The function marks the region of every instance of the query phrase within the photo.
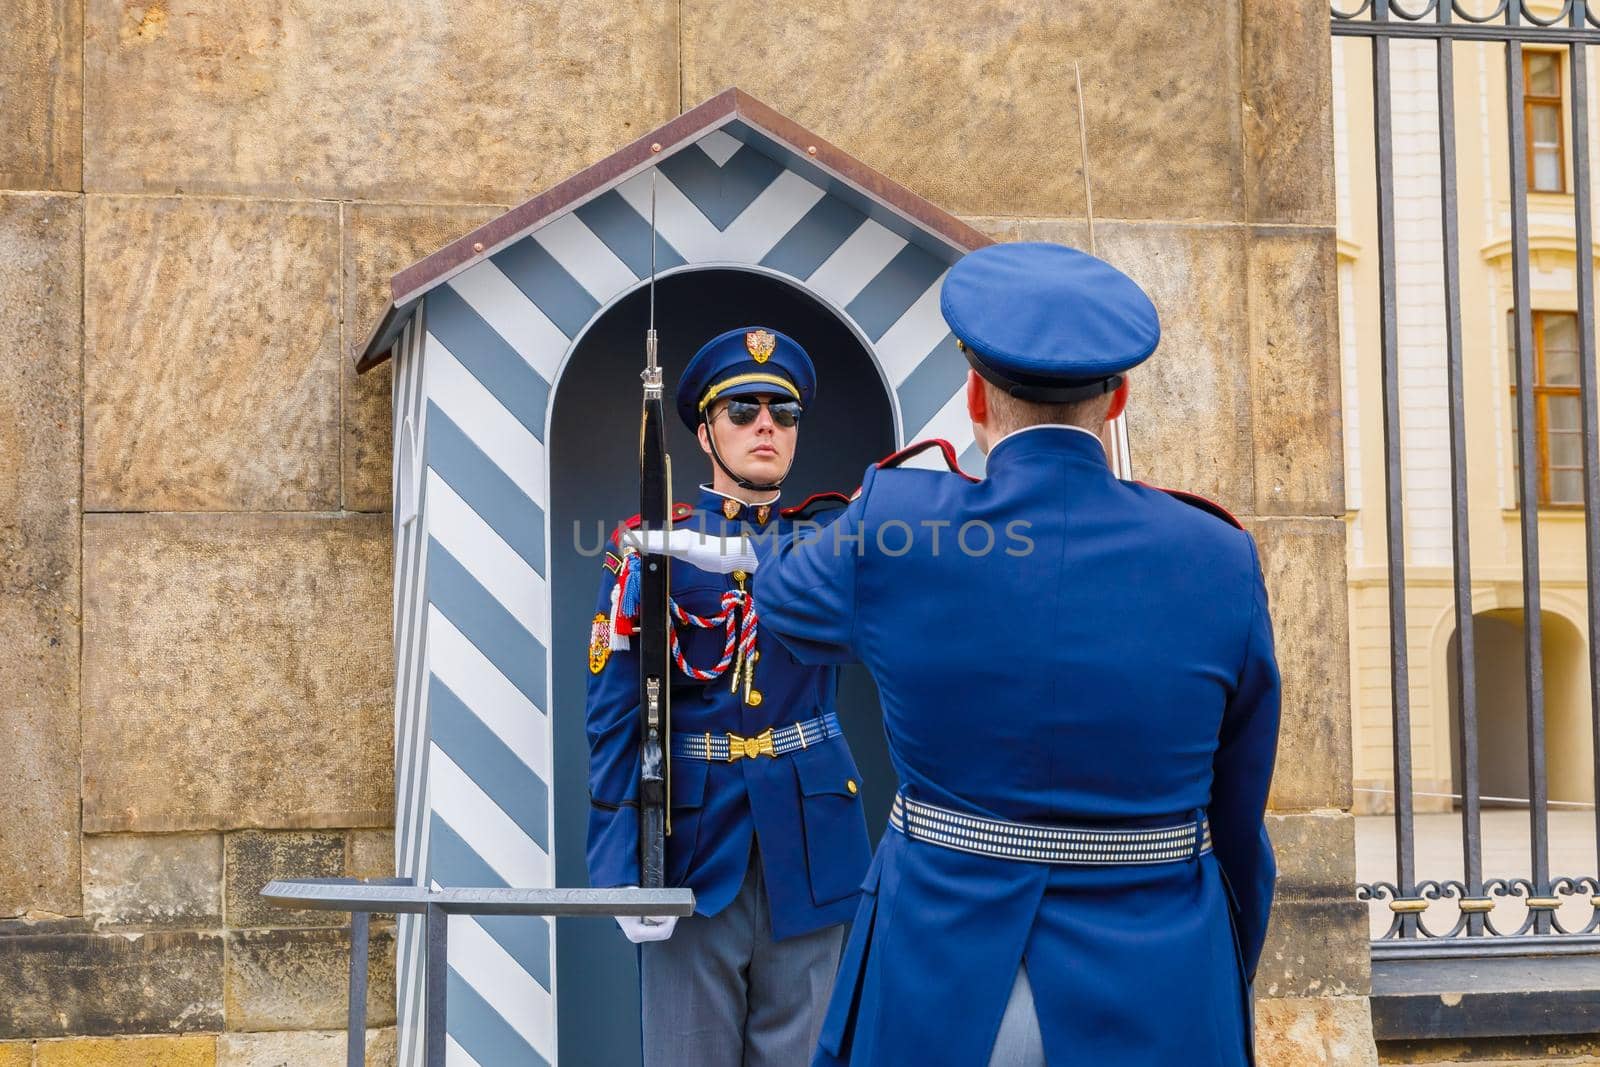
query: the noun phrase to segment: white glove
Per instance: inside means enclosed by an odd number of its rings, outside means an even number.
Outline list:
[[[630,529],[624,533],[624,544],[646,554],[665,554],[679,559],[707,572],[725,574],[738,570],[753,574],[759,562],[750,543],[743,535],[722,536],[691,529],[675,529],[663,536],[663,531]]]
[[[628,940],[635,944],[664,941],[672,936],[677,920],[677,916],[655,917],[625,916],[616,916],[615,920]]]

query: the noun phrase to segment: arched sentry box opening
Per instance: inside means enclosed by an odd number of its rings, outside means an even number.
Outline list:
[[[785,497],[827,488],[853,489],[869,461],[913,439],[950,438],[968,471],[982,471],[962,402],[965,365],[938,311],[938,287],[948,266],[987,238],[739,91],[731,89],[395,276],[392,303],[361,356],[360,370],[394,358],[394,425],[413,427],[420,464],[413,522],[395,512],[396,873],[432,886],[583,885],[587,804],[582,710],[587,636],[600,565],[579,550],[596,539],[595,520],[612,521],[637,511],[637,422],[650,264],[650,189],[654,172],[657,202],[657,320],[668,387],[699,343],[728,328],[757,322],[791,332],[817,359],[820,386]],[[448,1046],[452,1064],[637,1063],[635,953],[608,924],[456,915],[450,924]],[[861,673],[847,677],[839,706],[865,778],[869,822],[879,832],[892,788],[872,683]],[[401,1064],[421,1063],[421,926],[402,916],[397,956]],[[708,468],[694,439],[670,418],[676,498],[692,497]],[[612,1026],[591,1025],[601,1007]]]
[[[648,293],[641,288],[611,307],[579,340],[556,388],[550,429],[550,507],[553,640],[553,708],[556,880],[559,885],[585,885],[584,850],[588,808],[583,714],[589,630],[600,573],[599,560],[581,553],[598,541],[597,517],[617,518],[637,512],[638,380],[648,313]],[[727,329],[755,322],[775,327],[797,339],[813,356],[821,385],[802,427],[797,463],[784,489],[784,499],[796,502],[812,490],[858,485],[865,457],[885,454],[895,447],[892,405],[869,352],[843,321],[804,291],[773,276],[738,269],[684,269],[657,282],[657,323],[669,397],[675,395],[676,377],[701,342]],[[558,934],[559,1027],[569,1063],[627,1063],[638,1056],[636,952],[607,920],[562,920]],[[879,832],[885,826],[893,777],[884,745],[875,689],[865,669],[853,668],[841,684],[840,710],[866,782],[869,825]],[[695,439],[669,410],[668,429],[676,500],[693,500],[710,467]],[[612,1024],[601,1034],[585,1024],[602,1003]]]

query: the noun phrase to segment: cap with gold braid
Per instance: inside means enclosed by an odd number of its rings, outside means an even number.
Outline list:
[[[736,397],[763,396],[796,400],[803,409],[809,407],[815,392],[816,379],[814,367],[803,347],[782,332],[752,325],[728,331],[707,342],[690,360],[677,385],[677,407],[684,424],[692,430],[708,422],[713,405],[719,400]],[[717,448],[715,434],[709,435],[713,461],[741,488],[760,491],[777,489],[781,480],[759,485],[727,467]]]
[[[727,331],[706,343],[689,361],[679,381],[676,402],[682,422],[693,431],[699,424],[706,410],[718,399],[739,396],[766,395],[787,397],[799,401],[803,407],[809,407],[815,391],[815,371],[809,356],[799,344],[783,333],[756,325]]]

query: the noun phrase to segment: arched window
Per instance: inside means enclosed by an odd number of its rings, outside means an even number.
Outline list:
[[[398,456],[396,467],[396,508],[399,521],[402,526],[407,525],[416,518],[417,510],[418,484],[420,474],[415,457],[415,436],[412,421],[408,415],[402,426],[397,444]]]

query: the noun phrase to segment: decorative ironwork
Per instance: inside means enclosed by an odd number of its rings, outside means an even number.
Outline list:
[[[1547,913],[1550,929],[1544,933],[1574,937],[1600,934],[1600,878],[1591,876],[1552,878],[1549,896],[1537,896],[1534,882],[1527,878],[1495,878],[1482,881],[1482,895],[1472,895],[1463,880],[1418,881],[1411,896],[1403,895],[1396,883],[1385,881],[1358,884],[1356,896],[1359,901],[1374,903],[1388,901],[1393,917],[1389,927],[1378,940],[1379,944],[1401,942],[1408,938],[1439,943],[1474,937],[1522,938],[1539,936],[1542,917]],[[1516,898],[1525,904],[1527,912],[1520,927],[1513,930],[1496,929],[1491,916],[1502,898]],[[1585,926],[1573,929],[1565,928],[1558,913],[1566,898],[1588,894],[1591,911]],[[1456,900],[1457,911],[1452,928],[1440,932],[1429,927],[1424,916],[1433,903],[1444,900]],[[1477,931],[1470,929],[1476,920],[1483,928]]]
[[[1504,39],[1508,35],[1495,31],[1513,31],[1511,35],[1528,41],[1530,31],[1553,31],[1539,34],[1538,40],[1561,43],[1576,39],[1596,40],[1574,36],[1589,33],[1588,28],[1600,29],[1600,14],[1581,0],[1567,0],[1555,14],[1543,15],[1527,0],[1500,0],[1488,11],[1473,10],[1482,4],[1463,3],[1459,0],[1426,0],[1420,8],[1404,0],[1363,0],[1354,10],[1343,10],[1336,3],[1329,6],[1335,35],[1381,35],[1393,37],[1439,36],[1441,26],[1450,37],[1462,40],[1483,40]]]
[[[1590,183],[1587,45],[1600,44],[1600,13],[1586,0],[1566,0],[1555,15],[1541,15],[1528,0],[1499,0],[1487,12],[1461,0],[1364,0],[1352,10],[1330,7],[1333,35],[1371,39],[1377,204],[1388,587],[1394,738],[1396,878],[1357,886],[1357,898],[1376,908],[1386,900],[1392,915],[1387,931],[1374,941],[1374,958],[1431,953],[1526,954],[1592,951],[1600,944],[1600,876],[1552,876],[1549,867],[1549,787],[1546,748],[1538,509],[1531,504],[1520,509],[1529,762],[1529,876],[1484,879],[1473,614],[1468,522],[1456,159],[1454,42],[1477,40],[1503,49],[1508,139],[1515,373],[1519,426],[1534,427],[1532,318],[1528,234],[1527,136],[1522,61],[1524,44],[1565,46],[1571,104],[1574,246],[1578,316],[1590,679],[1592,730],[1600,753],[1600,615],[1600,421],[1596,405],[1593,240]],[[1456,880],[1417,879],[1405,601],[1404,514],[1402,502],[1392,118],[1389,45],[1401,39],[1434,41],[1436,57],[1446,361],[1450,425],[1455,626],[1459,645],[1454,681],[1459,694],[1463,878]],[[1520,501],[1537,501],[1536,433],[1518,434]],[[1590,915],[1583,927],[1569,929],[1557,915],[1564,902],[1589,895]],[[1508,899],[1521,902],[1527,914],[1515,930],[1498,928],[1491,917]],[[1447,930],[1429,928],[1424,915],[1440,901],[1455,901],[1453,925]],[[1600,797],[1600,764],[1596,760],[1596,794]],[[1595,834],[1600,844],[1600,812],[1597,808]]]

